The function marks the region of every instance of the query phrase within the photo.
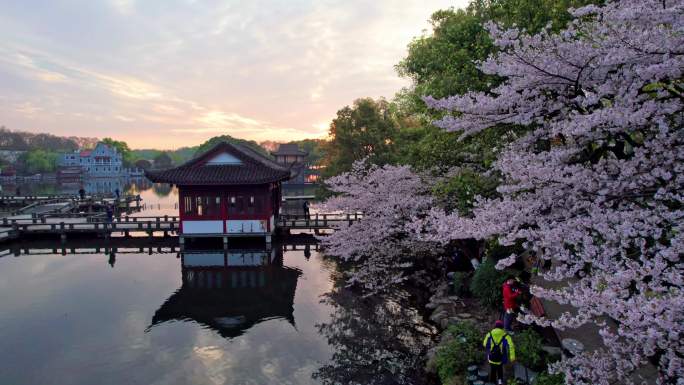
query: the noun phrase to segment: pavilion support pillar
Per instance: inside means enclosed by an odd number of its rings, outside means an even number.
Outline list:
[[[228,249],[229,243],[229,238],[226,236],[225,236],[221,239],[223,239],[223,247],[224,249]]]

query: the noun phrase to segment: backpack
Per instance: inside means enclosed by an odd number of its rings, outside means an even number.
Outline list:
[[[495,341],[493,337],[490,332],[491,345],[489,355],[488,357],[490,361],[499,363],[503,362],[504,356],[502,346],[505,339],[508,335],[504,334],[498,344]]]

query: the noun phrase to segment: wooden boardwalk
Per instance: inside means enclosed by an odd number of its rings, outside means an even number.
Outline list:
[[[139,210],[142,199],[139,195],[131,195],[123,196],[119,199],[106,195],[93,195],[87,196],[83,199],[77,196],[71,195],[45,195],[43,196],[0,196],[0,206],[6,210],[5,215],[12,216],[27,214],[67,213],[75,211],[92,211],[93,207],[102,207],[107,205],[111,205],[124,210],[129,211],[133,209]]]
[[[286,230],[333,230],[337,227],[350,225],[363,218],[363,215],[359,213],[349,214],[351,213],[339,213],[335,214],[319,213],[308,214],[310,215],[289,214],[281,215],[278,220],[277,225],[279,229]]]
[[[113,235],[129,236],[133,234],[143,234],[151,237],[157,235],[166,237],[178,234],[179,228],[179,216],[129,216],[115,217],[111,223],[100,215],[96,215],[84,213],[64,214],[26,215],[0,219],[0,242],[26,237],[57,236],[64,240],[70,235],[81,235],[90,234],[103,237],[109,237]],[[280,216],[276,224],[279,230],[287,232],[291,230],[333,230],[337,227],[350,225],[362,218],[362,214],[324,214],[294,215],[285,214]],[[249,234],[236,233],[230,235],[239,236],[249,236]]]

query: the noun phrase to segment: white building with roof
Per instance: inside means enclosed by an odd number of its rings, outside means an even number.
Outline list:
[[[101,142],[99,142],[93,150],[78,150],[71,153],[66,153],[61,155],[58,161],[59,167],[80,167],[84,176],[93,177],[112,177],[127,176],[128,170],[124,169],[122,155],[113,147]]]

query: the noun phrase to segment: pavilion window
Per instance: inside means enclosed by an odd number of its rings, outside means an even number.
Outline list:
[[[254,214],[255,210],[255,196],[249,196],[247,200],[247,212],[250,214]]]
[[[192,197],[190,196],[184,196],[184,214],[192,214],[193,212],[192,201]]]
[[[197,196],[196,199],[196,210],[195,214],[198,216],[203,216],[204,212],[203,198],[199,196]]]
[[[244,214],[245,212],[245,206],[244,197],[242,196],[238,196],[237,199],[237,205],[238,211],[240,214]]]
[[[195,196],[194,199],[195,206],[191,209],[190,213],[199,216],[215,216],[220,214],[220,197],[214,196]],[[194,201],[191,198],[190,201]],[[187,214],[187,207],[186,212]]]

